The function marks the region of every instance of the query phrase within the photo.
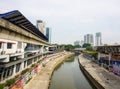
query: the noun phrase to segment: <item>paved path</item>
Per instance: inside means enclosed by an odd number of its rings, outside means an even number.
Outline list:
[[[27,85],[25,85],[24,89],[48,89],[50,80],[52,73],[53,72],[55,67],[60,63],[63,61],[64,61],[65,57],[67,57],[71,55],[71,53],[66,53],[62,54],[59,54],[59,57],[55,59],[51,60],[48,62],[47,63],[45,66],[46,67],[41,67],[40,71],[37,76],[36,76],[33,78],[32,79]],[[54,56],[53,56],[54,58],[56,57]]]
[[[120,89],[120,77],[116,75],[111,72],[110,72],[102,67],[101,67],[97,64],[85,58],[81,55],[79,56],[79,60],[82,66],[84,66],[84,67],[93,78],[97,81],[106,89]]]

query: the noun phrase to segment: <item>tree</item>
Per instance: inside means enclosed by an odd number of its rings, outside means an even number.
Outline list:
[[[74,49],[74,46],[70,44],[66,45],[65,46],[65,50],[69,51]]]
[[[61,47],[65,50],[69,51],[74,49],[74,46],[70,44],[62,44]]]
[[[86,50],[91,51],[93,51],[93,47],[92,46],[88,46],[87,45]]]
[[[78,45],[75,45],[74,48],[80,48],[82,46]]]
[[[88,43],[84,43],[82,47],[85,48],[88,46],[90,46],[92,45]]]

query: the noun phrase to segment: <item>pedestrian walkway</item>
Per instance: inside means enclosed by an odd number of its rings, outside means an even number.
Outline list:
[[[79,59],[80,63],[89,74],[100,84],[106,89],[120,89],[120,77],[116,75],[111,72],[110,72],[97,64],[92,61],[85,58],[81,55],[80,54]]]
[[[50,81],[51,76],[53,71],[54,71],[54,69],[57,65],[63,61],[64,61],[65,58],[70,56],[71,54],[72,56],[72,53],[64,52],[62,53],[57,53],[59,54],[52,56],[54,57],[46,57],[45,61],[46,60],[50,59],[49,60],[51,61],[47,61],[45,65],[46,66],[42,66],[39,73],[37,74],[38,75],[33,78],[32,79],[29,83],[25,85],[24,89],[48,89]]]

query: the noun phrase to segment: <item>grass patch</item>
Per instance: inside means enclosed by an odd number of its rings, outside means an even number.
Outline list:
[[[4,89],[5,85],[4,83],[2,84],[0,84],[0,89]]]
[[[96,59],[97,59],[98,53],[97,51],[90,51],[84,50],[83,53],[87,54],[95,58]]]
[[[15,83],[15,79],[13,78],[14,79],[10,79],[6,81],[6,86],[10,86],[14,84]]]
[[[21,72],[21,75],[23,75],[31,70],[29,69],[31,68],[28,68],[24,70]]]

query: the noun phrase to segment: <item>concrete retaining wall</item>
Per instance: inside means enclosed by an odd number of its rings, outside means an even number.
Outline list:
[[[85,67],[80,64],[80,67],[85,75],[94,86],[98,89],[106,89],[102,86],[100,86],[102,85],[98,83],[89,73],[90,72],[87,72],[85,68],[83,68]],[[79,63],[80,63],[80,62],[79,61]]]
[[[32,78],[32,80],[23,88],[26,89],[48,89],[49,87],[52,75],[56,67],[61,63],[67,58],[75,54],[68,52],[63,52],[57,55],[59,56],[56,57],[52,57],[52,59],[43,66],[41,67],[40,71],[36,77]]]
[[[85,64],[90,65],[90,60],[88,60],[83,57],[82,56],[81,54],[79,57],[79,61],[80,67],[83,72],[88,79],[91,83],[92,84],[98,89],[106,89],[99,83],[101,82],[99,82],[94,78],[98,78],[95,76],[94,75],[95,72],[92,73],[89,71],[93,70],[89,68],[93,65],[89,66],[85,66],[87,65]],[[84,61],[83,62],[83,60],[84,60]]]

